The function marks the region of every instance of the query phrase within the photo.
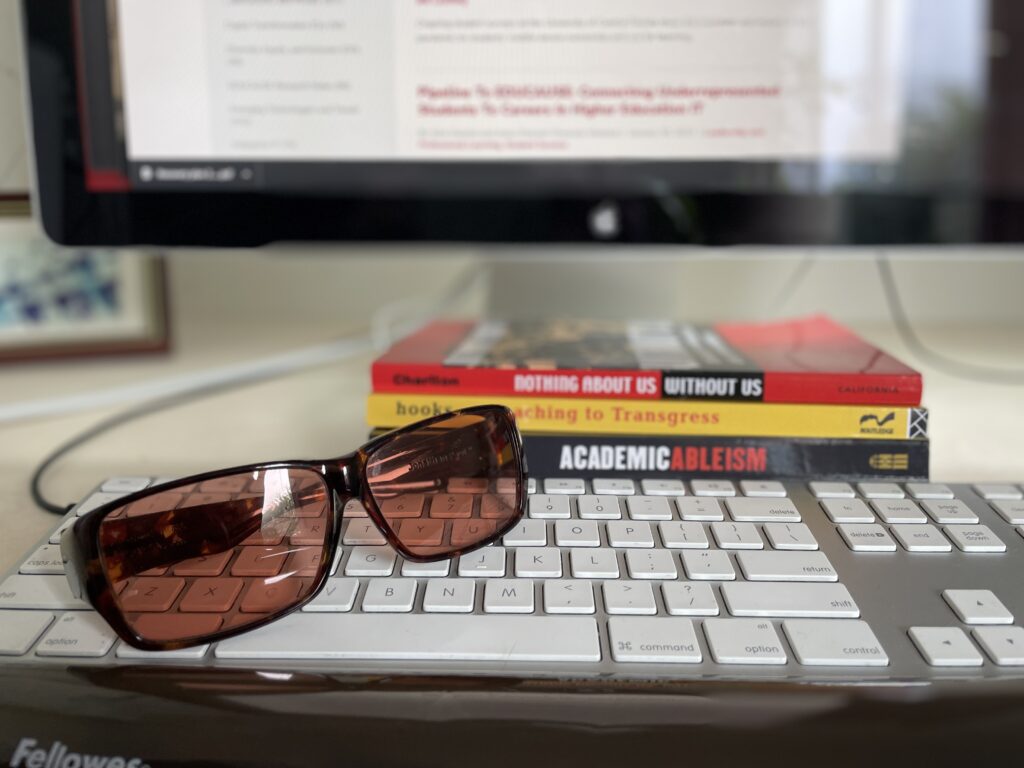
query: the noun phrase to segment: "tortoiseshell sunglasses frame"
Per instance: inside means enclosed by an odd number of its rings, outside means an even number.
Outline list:
[[[523,517],[527,503],[527,473],[521,437],[511,410],[501,405],[483,405],[445,413],[380,435],[349,454],[323,461],[298,460],[246,465],[181,478],[120,497],[81,516],[62,534],[61,549],[68,580],[74,597],[86,597],[122,640],[140,650],[167,651],[223,640],[269,624],[301,608],[316,597],[328,580],[332,557],[340,542],[344,506],[351,500],[359,500],[387,543],[407,559],[414,562],[434,562],[465,554],[498,541]],[[231,475],[265,471],[274,469],[300,469],[317,474],[323,481],[330,496],[332,523],[331,534],[325,541],[313,587],[309,594],[295,603],[244,626],[219,630],[201,637],[155,641],[138,636],[131,628],[117,601],[115,590],[107,577],[101,558],[99,538],[101,524],[108,514],[149,496],[183,486]],[[474,415],[497,419],[507,428],[517,473],[515,509],[507,521],[487,537],[470,545],[427,556],[417,555],[401,542],[386,520],[372,494],[366,473],[368,459],[380,448],[396,438],[460,416]],[[196,556],[202,554],[202,542],[196,542]]]

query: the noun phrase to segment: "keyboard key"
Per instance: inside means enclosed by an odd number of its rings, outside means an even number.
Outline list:
[[[80,503],[75,509],[75,514],[80,517],[101,506],[124,496],[124,493],[98,492],[92,494]]]
[[[531,662],[597,662],[601,654],[596,621],[591,617],[551,616],[531,616],[359,614],[300,614],[291,615],[260,629],[218,643],[214,653],[218,659],[342,659]]]
[[[543,589],[544,612],[554,614],[595,614],[595,601],[591,582],[584,581],[561,579],[552,579],[544,582]]]
[[[528,495],[532,495],[537,493],[537,482],[535,478],[527,478],[527,491]],[[500,493],[509,492],[508,487],[504,490],[499,490]],[[502,481],[499,479],[499,483]]]
[[[667,548],[693,549],[707,549],[710,544],[703,526],[697,522],[661,522],[658,526],[662,541]]]
[[[458,573],[459,577],[476,577],[491,578],[504,576],[506,571],[506,550],[502,547],[489,546],[465,555],[460,556],[459,560]]]
[[[766,498],[782,498],[786,497],[786,490],[782,483],[774,481],[760,481],[742,480],[739,485],[744,496]]]
[[[942,596],[954,611],[959,619],[966,624],[983,625],[1012,624],[1014,617],[993,592],[986,590],[964,589],[947,589],[942,592]]]
[[[591,579],[595,578],[608,579],[618,578],[619,574],[618,562],[614,550],[606,549],[571,549],[570,554],[570,564],[573,577]]]
[[[141,635],[156,641],[174,639],[184,636],[198,636],[215,632],[221,627],[222,619],[220,615],[214,614],[202,614],[172,613],[166,614],[150,613],[139,616],[135,622],[135,627]]]
[[[282,545],[269,547],[255,546],[242,547],[231,567],[231,575],[242,577],[267,577],[279,575],[292,548]]]
[[[435,579],[427,582],[423,603],[423,610],[427,612],[456,613],[471,613],[474,608],[476,584],[473,579]]]
[[[174,566],[173,573],[177,576],[212,577],[218,576],[223,572],[234,553],[234,549],[230,549],[221,553],[203,556],[186,560]]]
[[[179,605],[178,610],[186,612],[207,612],[226,613],[231,609],[242,590],[244,583],[244,579],[232,578],[197,578],[189,586]]]
[[[608,479],[594,478],[591,483],[595,495],[633,495],[636,491],[634,481],[627,479]]]
[[[606,529],[609,545],[613,547],[654,547],[655,543],[652,531],[649,523],[640,521],[635,522],[614,521],[607,523]]]
[[[40,611],[14,611],[0,610],[0,656],[18,656],[26,654],[37,640],[54,620],[54,614]]]
[[[96,613],[75,612],[65,614],[51,626],[36,648],[36,654],[40,656],[71,657],[101,657],[107,654],[114,644],[117,637],[104,620]]]
[[[410,546],[425,547],[441,546],[447,525],[444,519],[428,519],[418,518],[416,519],[397,520],[394,524],[401,538]],[[457,498],[472,500],[471,496],[463,495]],[[465,523],[469,521],[463,519],[452,521]],[[453,541],[453,546],[459,546]],[[454,528],[452,534],[454,539]]]
[[[543,485],[545,494],[582,495],[586,493],[585,482],[581,479],[572,479],[564,478],[562,479],[545,479]]]
[[[687,550],[680,553],[685,572],[688,578],[692,580],[707,581],[733,580],[736,576],[732,563],[727,553],[719,550],[692,551]]]
[[[896,544],[883,527],[876,524],[844,524],[839,526],[839,531],[841,536],[851,550],[857,552],[895,552],[897,548]]]
[[[66,577],[62,575],[45,575],[41,576],[16,574],[10,576],[0,584],[0,609],[69,610],[87,610],[91,608],[85,601],[72,596]]]
[[[422,516],[425,502],[425,497],[421,494],[406,493],[395,498],[383,499],[379,502],[381,512],[387,520],[395,519],[418,518]],[[472,510],[473,495],[464,495],[446,494],[432,497],[430,511],[430,517],[470,517]]]
[[[570,500],[568,496],[547,494],[537,494],[529,497],[528,512],[530,518],[540,519],[570,518]]]
[[[668,498],[661,496],[652,496],[641,495],[626,497],[627,514],[631,520],[672,520],[672,511]]]
[[[515,550],[514,555],[515,577],[559,578],[562,574],[561,552],[556,548],[545,548],[523,547]]]
[[[685,521],[712,522],[724,520],[724,513],[720,502],[714,498],[680,497],[675,500],[680,517]]]
[[[949,541],[944,537],[938,529],[931,525],[892,525],[891,530],[899,542],[907,551],[923,553],[938,553],[949,552],[953,549]]]
[[[394,550],[387,546],[378,547],[370,546],[359,546],[352,549],[345,567],[345,576],[375,576],[382,577],[391,575],[394,569],[397,556]]]
[[[980,627],[973,631],[974,637],[994,663],[1000,666],[1024,666],[1024,628],[1015,627]]]
[[[781,624],[799,664],[810,666],[888,666],[889,659],[867,622],[856,620],[816,619],[787,619]]]
[[[879,483],[865,482],[863,483],[858,483],[858,489],[862,497],[870,499],[903,499],[906,495],[897,483]]]
[[[761,616],[808,618],[859,618],[860,610],[843,584],[755,583],[734,582],[721,585],[722,594],[729,612],[735,616]]]
[[[368,519],[354,519],[345,521],[342,536],[342,543],[347,546],[383,546],[388,542],[373,522]]]
[[[946,534],[957,546],[961,551],[971,553],[1001,553],[1006,551],[1006,544],[994,534],[988,526],[982,525],[957,525],[944,528]]]
[[[801,514],[790,499],[766,499],[741,497],[726,500],[725,503],[733,520],[739,522],[801,522]]]
[[[1004,484],[977,484],[972,487],[981,497],[988,501],[997,500],[1020,500],[1024,499],[1024,494],[1021,489],[1012,485]]]
[[[826,556],[820,552],[781,552],[766,551],[762,552],[739,552],[736,557],[742,571],[748,580],[755,581],[833,582],[838,581],[838,575]]]
[[[77,518],[73,516],[64,520],[61,524],[48,539],[49,544],[59,545],[63,534],[66,529],[75,523]]]
[[[772,547],[778,550],[815,550],[819,548],[818,543],[808,527],[802,523],[768,523],[762,526]]]
[[[975,524],[979,522],[979,518],[963,501],[954,499],[941,501],[924,501],[922,505],[933,520],[941,524]]]
[[[169,651],[145,651],[131,647],[122,641],[118,643],[115,652],[116,658],[143,661],[180,660],[200,660],[204,658],[211,645],[207,644]]]
[[[990,504],[996,512],[1008,523],[1015,525],[1024,524],[1024,501],[994,501]]]
[[[547,524],[542,520],[522,519],[514,528],[504,535],[502,542],[505,546],[513,547],[526,546],[547,546]]]
[[[781,665],[786,663],[787,657],[779,637],[770,621],[751,619],[729,619],[709,618],[704,621],[704,628],[710,651],[715,662],[720,663],[771,665]]]
[[[928,522],[928,518],[916,503],[910,500],[877,500],[870,503],[883,522],[890,524],[920,524]]]
[[[676,480],[642,479],[641,482],[642,493],[646,495],[675,496],[682,496],[686,495],[686,490],[682,481]]]
[[[702,655],[692,621],[684,619],[613,617],[608,620],[609,642],[614,660],[618,662],[680,663],[701,663]]]
[[[691,480],[691,487],[693,494],[700,497],[732,497],[736,495],[736,489],[733,483],[729,481],[719,480]]]
[[[400,613],[411,612],[414,603],[418,582],[414,579],[400,578],[369,580],[361,606],[364,612],[379,612]]]
[[[262,579],[251,579],[242,597],[239,608],[244,613],[269,613],[284,609],[297,601],[304,585],[301,580],[297,579],[276,580],[272,578]]]
[[[534,609],[534,584],[532,580],[524,579],[495,579],[486,582],[484,598],[484,610],[488,613],[532,613]],[[410,630],[416,632],[420,630],[414,626]]]
[[[620,581],[603,581],[602,588],[606,613],[611,614],[627,614],[648,615],[658,613],[652,588],[648,582],[621,580]]]
[[[930,666],[944,667],[965,666],[982,666],[983,658],[962,630],[956,627],[911,627],[908,634],[917,648]]]
[[[362,504],[358,499],[349,499],[343,508],[343,519],[347,521],[351,518],[367,518],[368,514]]]
[[[591,520],[570,521],[560,520],[555,523],[555,542],[557,547],[599,547],[601,542],[597,523]]]
[[[809,485],[810,492],[818,499],[852,499],[856,497],[853,489],[848,483],[838,482],[811,482]]]
[[[39,547],[19,568],[19,573],[29,575],[57,575],[64,574],[63,561],[60,546],[47,543]]]
[[[488,478],[450,478],[448,481],[448,493],[453,494],[481,494],[487,492],[490,484]]]
[[[584,519],[620,519],[622,515],[617,496],[611,495],[590,495],[577,498],[577,504],[580,517]]]
[[[708,583],[671,581],[662,584],[662,590],[667,610],[671,615],[682,616],[717,616],[719,612],[719,607],[711,587]]]
[[[906,483],[906,491],[915,499],[954,499],[954,494],[946,485],[933,483]]]
[[[307,612],[350,612],[354,606],[359,583],[358,579],[350,578],[330,578],[316,597],[301,609]]]
[[[151,478],[147,477],[113,477],[104,481],[100,489],[103,492],[111,493],[122,495],[145,489],[150,485]]]
[[[756,526],[750,523],[736,523],[722,522],[711,524],[711,528],[718,545],[723,549],[762,549],[764,545]]]
[[[875,517],[865,503],[859,499],[846,500],[832,499],[819,502],[832,523],[871,523],[875,522]]]
[[[437,578],[446,577],[450,574],[451,560],[446,560],[424,563],[419,563],[403,560],[400,572],[403,577],[418,578]]]
[[[673,554],[665,549],[630,549],[625,552],[627,569],[631,578],[636,579],[675,579],[678,575]]]

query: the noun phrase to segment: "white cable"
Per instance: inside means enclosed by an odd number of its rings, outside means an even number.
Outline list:
[[[368,338],[363,337],[356,339],[348,339],[311,346],[291,352],[250,361],[144,383],[94,391],[54,398],[18,402],[0,407],[0,425],[35,418],[64,415],[82,411],[122,405],[127,402],[147,400],[206,389],[214,386],[246,381],[252,382],[285,375],[300,370],[347,359],[372,350],[372,344]]]
[[[230,384],[255,382],[285,375],[305,369],[342,361],[370,351],[382,351],[396,338],[405,336],[444,310],[450,309],[485,280],[489,270],[474,264],[457,276],[448,287],[435,297],[418,297],[396,300],[380,306],[371,320],[372,335],[314,345],[290,352],[254,360],[138,384],[99,390],[60,397],[18,402],[0,406],[0,425],[37,418],[57,416],[167,397],[173,395],[184,395]]]

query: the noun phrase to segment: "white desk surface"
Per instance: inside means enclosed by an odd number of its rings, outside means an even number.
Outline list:
[[[105,477],[116,475],[179,475],[262,460],[327,457],[351,450],[365,440],[364,400],[369,391],[369,353],[345,362],[213,396],[128,424],[76,451],[52,470],[44,486],[48,498],[65,503],[76,501]],[[281,307],[262,325],[242,284],[244,311],[232,312],[224,295],[209,283],[203,256],[194,255],[174,265],[171,276],[175,343],[171,355],[115,360],[41,363],[0,369],[0,404],[115,386],[245,360],[339,337],[357,324],[352,314],[339,310],[336,324],[325,323],[313,305]],[[871,340],[920,368],[925,374],[925,404],[931,408],[932,477],[944,481],[1024,480],[1024,387],[979,383],[954,378],[913,358],[889,325],[856,321],[855,328]],[[29,474],[49,450],[113,410],[0,425],[0,570],[6,570],[58,522],[56,517],[34,508],[28,492]],[[922,328],[922,335],[949,356],[993,366],[1024,368],[1024,343],[1018,322],[995,327]],[[353,261],[348,287],[337,296],[353,290],[359,316],[381,290],[381,281],[404,264],[393,264],[366,277],[372,287],[360,286],[357,272],[367,264]],[[427,255],[410,268],[416,291],[432,278],[441,284],[466,262]]]

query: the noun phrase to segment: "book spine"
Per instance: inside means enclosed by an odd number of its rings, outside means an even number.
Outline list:
[[[402,364],[377,361],[371,367],[373,391],[404,394],[533,396],[606,399],[713,401],[735,401],[812,404],[893,405],[914,406],[920,403],[922,389],[920,375],[884,374],[860,374],[786,373],[747,371],[575,370],[571,369],[542,370],[478,368],[429,364]]]
[[[511,369],[479,368],[423,364],[407,365],[374,363],[371,370],[373,390],[379,392],[416,394],[528,396],[629,399],[662,399],[662,371],[619,371],[562,369],[546,371]]]
[[[929,472],[929,440],[827,440],[727,437],[582,436],[559,434],[527,434],[523,439],[530,476],[538,478],[595,476],[602,477],[689,477],[707,479],[804,479],[834,478],[853,479],[927,479]]]
[[[367,424],[383,427],[399,427],[436,415],[476,405],[500,403],[512,408],[522,432],[549,432],[579,434],[652,435],[690,435],[768,437],[844,438],[886,440],[927,437],[927,412],[923,409],[887,407],[710,402],[617,400],[511,397],[495,395],[469,396],[441,396],[374,393],[367,398]]]

